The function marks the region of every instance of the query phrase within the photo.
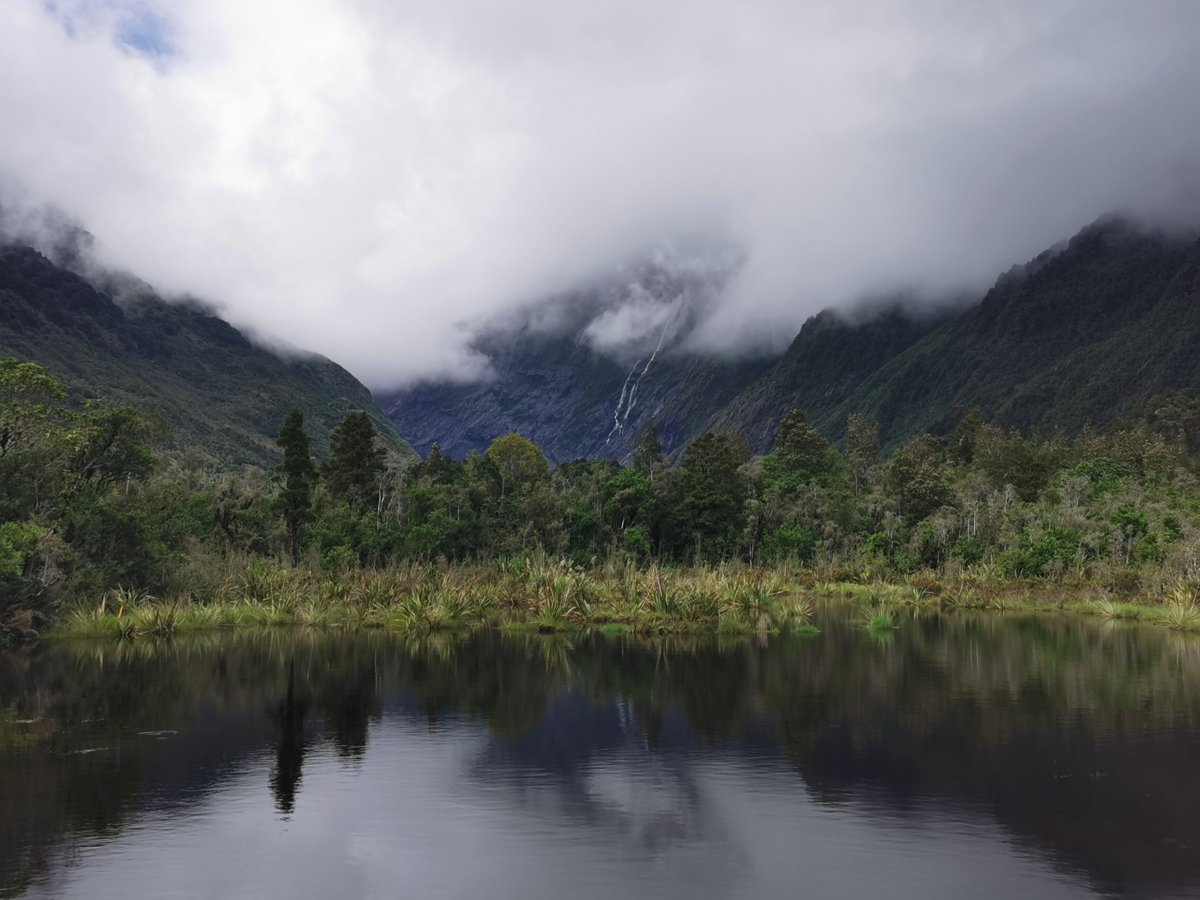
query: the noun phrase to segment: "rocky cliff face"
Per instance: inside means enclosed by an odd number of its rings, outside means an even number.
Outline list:
[[[555,462],[594,456],[628,460],[646,427],[654,421],[667,452],[684,444],[724,405],[769,368],[770,359],[721,360],[689,349],[688,341],[697,320],[715,298],[729,271],[730,261],[661,256],[633,267],[589,288],[536,305],[514,320],[496,323],[477,340],[475,348],[490,360],[493,377],[477,384],[428,383],[397,394],[378,398],[382,407],[422,454],[435,443],[455,457],[486,448],[494,438],[514,430],[533,439]]]

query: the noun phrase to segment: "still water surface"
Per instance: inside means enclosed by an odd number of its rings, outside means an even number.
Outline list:
[[[820,636],[760,640],[631,642],[600,637],[507,637],[494,633],[416,640],[381,634],[227,633],[170,641],[52,643],[0,656],[0,896],[104,898],[470,898],[981,897],[1200,896],[1200,643],[1165,631],[1051,617],[920,615],[882,638],[860,629],[848,611],[830,608],[819,612]]]

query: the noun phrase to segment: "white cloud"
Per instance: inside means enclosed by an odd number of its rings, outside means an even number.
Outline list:
[[[63,208],[95,234],[100,255],[168,291],[191,292],[222,304],[232,321],[330,355],[375,386],[478,368],[468,346],[472,326],[533,296],[563,290],[679,233],[712,233],[743,246],[747,263],[698,334],[712,346],[783,340],[814,310],[899,284],[937,290],[979,283],[1115,207],[1174,215],[1197,200],[1200,4],[1179,0],[1133,4],[1084,0],[967,5],[950,1],[797,4],[780,0],[611,0],[602,4],[553,0],[288,0],[74,0],[8,0],[0,33],[0,174],[38,200]],[[628,311],[610,326],[649,328]]]

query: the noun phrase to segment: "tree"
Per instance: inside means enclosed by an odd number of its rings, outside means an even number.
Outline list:
[[[622,536],[629,527],[649,525],[654,505],[654,490],[648,476],[638,469],[621,469],[618,473],[604,482],[601,488],[602,514],[606,524],[615,535]]]
[[[985,426],[979,429],[974,441],[973,458],[975,466],[985,473],[994,487],[1000,488],[1011,485],[1023,501],[1031,501],[1049,485],[1052,474],[1059,468],[1061,449],[1057,444],[1025,439],[1014,429],[1006,433],[997,428]]]
[[[53,503],[65,488],[66,457],[69,452],[65,424],[69,415],[62,405],[66,393],[60,383],[41,366],[11,358],[0,359],[0,521],[22,519],[33,516]]]
[[[740,462],[737,444],[726,435],[707,432],[694,439],[686,448],[680,469],[673,482],[672,502],[670,511],[675,548],[678,553],[695,546],[712,558],[726,555],[735,547],[737,536],[742,532],[746,487],[739,471]]]
[[[947,448],[952,457],[961,463],[969,465],[974,461],[977,448],[984,426],[983,420],[979,408],[972,408],[958,424],[947,440]]]
[[[500,474],[502,495],[511,489],[520,490],[535,482],[543,480],[547,477],[549,470],[548,461],[539,447],[527,438],[515,433],[510,433],[494,440],[486,451],[486,456],[496,467]]]
[[[1200,454],[1200,392],[1189,389],[1167,393],[1154,398],[1145,404],[1142,417],[1152,431],[1163,438],[1166,442],[1193,457]]]
[[[809,422],[804,412],[798,409],[792,409],[781,419],[779,435],[775,452],[781,463],[789,470],[800,471],[815,475],[827,471],[829,467],[828,450],[830,445]]]
[[[293,409],[286,418],[276,441],[285,455],[277,471],[278,475],[282,480],[282,488],[276,502],[287,524],[291,555],[294,564],[299,562],[302,528],[311,519],[313,486],[315,479],[315,471],[310,452],[310,441],[304,429],[303,413],[298,409]]]
[[[432,482],[437,483],[447,482],[452,478],[455,471],[455,461],[443,454],[439,443],[433,443],[427,458],[415,467],[413,474],[417,477],[428,477]]]
[[[333,497],[345,499],[353,510],[375,505],[380,491],[380,482],[385,471],[383,450],[376,445],[376,431],[368,415],[362,411],[348,413],[331,434],[331,458],[323,467],[322,474]]]
[[[854,479],[854,491],[857,496],[863,484],[869,481],[872,473],[879,464],[879,431],[877,422],[868,422],[861,414],[855,413],[848,417],[845,443],[847,459]]]
[[[82,411],[70,415],[66,436],[71,452],[71,470],[74,476],[68,496],[73,496],[86,485],[98,489],[127,480],[145,478],[152,470],[154,461],[150,449],[143,441],[150,429],[147,420],[136,408],[125,406],[106,408],[91,401]]]
[[[0,358],[0,459],[20,448],[25,441],[42,430],[42,425],[52,410],[52,404],[65,398],[65,389],[46,369],[34,363],[24,362],[11,358]]]
[[[656,423],[651,422],[642,436],[634,455],[634,468],[643,474],[652,483],[657,475],[665,468],[665,461]]]
[[[945,471],[944,451],[940,441],[929,435],[922,435],[912,439],[894,455],[887,468],[887,486],[889,494],[896,500],[900,515],[911,525],[952,502],[953,498]]]

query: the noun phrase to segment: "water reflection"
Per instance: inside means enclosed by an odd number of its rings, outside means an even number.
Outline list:
[[[494,633],[416,641],[379,634],[351,636],[279,631],[154,642],[48,645],[0,656],[0,893],[65,896],[389,896],[554,895],[771,896],[805,890],[813,896],[968,894],[977,896],[1194,895],[1200,888],[1200,663],[1196,643],[1165,632],[1039,617],[914,616],[887,642],[876,642],[833,608],[823,614],[819,639],[637,643],[591,638],[507,637]]]
[[[278,810],[285,814],[291,813],[295,805],[295,798],[301,777],[304,753],[308,742],[304,730],[304,724],[309,702],[303,695],[297,695],[294,657],[288,662],[287,689],[285,699],[271,712],[279,733],[276,764],[271,776],[271,788]]]

